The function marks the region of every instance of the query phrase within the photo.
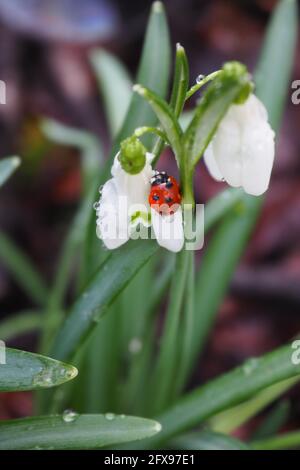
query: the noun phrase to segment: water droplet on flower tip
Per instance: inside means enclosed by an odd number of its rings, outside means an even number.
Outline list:
[[[205,75],[201,74],[199,74],[196,79],[196,83],[199,84],[205,77]]]
[[[68,410],[68,409],[64,411],[62,417],[63,421],[67,423],[74,422],[79,415],[75,412],[72,410]]]
[[[94,210],[98,210],[100,206],[100,205],[99,201],[98,201],[94,203],[93,206]]]
[[[98,192],[101,194],[103,190],[103,186],[102,184],[99,188]]]
[[[113,421],[111,420],[115,419],[115,414],[113,413],[106,413],[105,416],[106,419],[110,421]]]

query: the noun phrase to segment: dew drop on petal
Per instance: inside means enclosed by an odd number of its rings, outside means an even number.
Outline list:
[[[98,210],[100,206],[100,202],[98,201],[94,203],[93,206],[94,210],[98,211],[96,210]]]
[[[106,413],[105,416],[106,419],[110,421],[111,421],[115,419],[115,414],[113,413]]]

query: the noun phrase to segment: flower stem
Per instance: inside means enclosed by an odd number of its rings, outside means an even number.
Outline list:
[[[136,129],[135,128],[134,134],[136,137],[140,137],[145,134],[147,133],[151,133],[156,135],[159,137],[168,144],[169,144],[169,141],[165,133],[160,129],[156,127],[143,126]]]
[[[222,71],[223,70],[218,70],[206,76],[201,80],[198,82],[193,86],[190,89],[187,93],[186,96],[186,100],[190,98],[192,96],[203,86],[210,81],[216,78]]]

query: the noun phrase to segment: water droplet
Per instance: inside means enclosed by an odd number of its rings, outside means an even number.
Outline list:
[[[247,360],[243,366],[243,370],[244,374],[248,376],[252,374],[257,367],[259,362],[258,359],[254,358],[250,358],[252,359]]]
[[[103,186],[102,184],[99,188],[99,190],[98,190],[100,194],[101,194],[103,190]]]
[[[199,74],[196,79],[196,83],[199,84],[205,77],[205,75],[201,74]]]
[[[129,344],[128,348],[130,353],[135,354],[141,351],[142,347],[142,341],[138,338],[134,337],[136,338],[132,338]]]
[[[68,410],[68,409],[64,411],[62,417],[63,421],[67,423],[72,422],[74,422],[79,415],[75,412],[72,410]]]
[[[106,413],[105,416],[106,419],[110,421],[111,421],[115,419],[115,414],[113,413]]]
[[[98,210],[100,206],[100,202],[98,201],[94,203],[93,206],[94,210]]]
[[[156,432],[160,432],[162,428],[161,424],[158,422],[157,422],[155,426],[155,430]]]

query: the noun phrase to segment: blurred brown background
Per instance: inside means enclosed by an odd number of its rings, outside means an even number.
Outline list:
[[[7,83],[7,105],[0,105],[0,156],[19,154],[23,165],[1,191],[0,204],[0,225],[29,255],[49,281],[55,269],[55,258],[80,196],[79,157],[74,149],[51,144],[42,134],[39,128],[39,118],[49,116],[67,124],[88,130],[99,135],[107,151],[110,145],[100,93],[88,59],[90,49],[99,45],[115,54],[134,75],[138,60],[151,1],[57,0],[0,0],[0,79]],[[206,360],[200,374],[201,378],[207,379],[232,367],[247,357],[258,355],[287,341],[300,330],[300,106],[291,104],[291,89],[281,133],[277,141],[277,156],[270,189],[267,194],[264,209],[254,236],[232,282],[230,292],[219,314],[217,324],[206,351]],[[266,24],[276,1],[270,0],[165,0],[172,36],[172,43],[179,42],[185,46],[190,61],[192,82],[198,74],[205,74],[219,68],[224,61],[234,59],[245,62],[252,71],[257,59]],[[0,318],[32,306],[30,301],[12,280],[8,272],[0,264]],[[27,395],[11,395],[3,397],[0,406],[0,417],[19,416],[29,413],[30,401]],[[198,202],[204,202],[221,189],[219,184],[213,182],[204,168],[200,168],[198,177],[202,180],[197,194]],[[299,389],[290,394],[293,420],[299,424],[300,414]],[[15,340],[12,346],[34,349],[35,338],[30,335]],[[295,61],[294,79],[300,79],[300,54]]]

